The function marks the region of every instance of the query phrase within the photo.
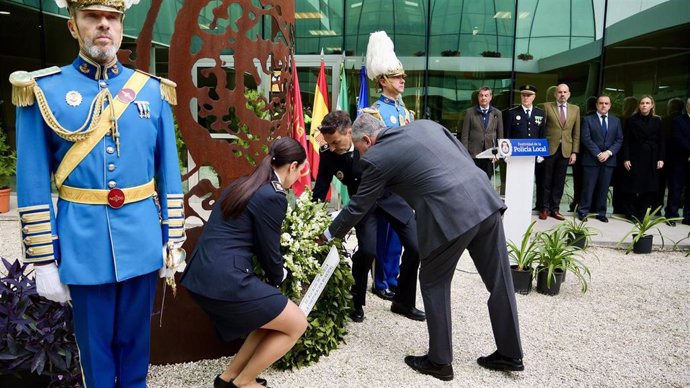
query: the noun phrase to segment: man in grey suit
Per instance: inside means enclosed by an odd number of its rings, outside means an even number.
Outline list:
[[[606,215],[607,194],[613,171],[616,166],[616,154],[620,151],[623,141],[623,133],[620,120],[609,113],[611,101],[609,96],[602,95],[598,97],[596,104],[596,112],[584,117],[581,127],[581,158],[583,169],[583,182],[581,199],[578,214],[579,220],[584,220],[589,213],[593,202],[596,206],[597,219],[603,222],[608,222]]]
[[[476,267],[490,294],[488,305],[494,336],[498,350],[487,357],[481,357],[476,361],[483,367],[499,370],[524,371],[516,303],[501,216],[505,206],[482,171],[475,166],[469,153],[447,129],[432,121],[420,120],[403,127],[387,128],[377,119],[365,112],[353,124],[352,138],[361,156],[362,179],[357,193],[324,233],[325,237],[343,237],[368,211],[385,191],[389,190],[401,196],[416,212],[421,267],[419,275],[420,286],[426,311],[429,335],[429,355],[405,357],[405,362],[415,370],[445,380],[453,380],[452,355],[450,286],[459,258],[464,250],[468,249]]]
[[[488,86],[484,86],[478,90],[478,105],[474,106],[466,111],[463,123],[462,131],[459,135],[462,143],[467,149],[473,158],[478,154],[497,145],[497,139],[503,138],[503,123],[501,111],[497,109],[490,104],[492,99],[492,91]],[[485,172],[491,180],[494,171],[494,163],[498,160],[495,156],[493,159],[474,159],[475,164]]]

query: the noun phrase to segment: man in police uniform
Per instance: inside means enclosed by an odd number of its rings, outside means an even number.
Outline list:
[[[377,233],[377,216],[385,219],[399,235],[405,248],[400,268],[399,285],[391,306],[391,311],[414,320],[425,321],[425,313],[415,308],[417,275],[419,264],[416,224],[413,211],[401,197],[388,192],[378,200],[376,205],[355,227],[358,244],[358,249],[352,257],[352,270],[355,283],[352,289],[354,309],[350,317],[356,322],[361,322],[364,316],[363,307],[365,300],[368,274],[375,252]],[[321,148],[319,169],[313,193],[314,199],[324,201],[333,176],[346,185],[350,196],[356,195],[361,176],[359,161],[359,153],[355,148],[352,139],[352,123],[346,111],[334,111],[325,116],[319,128],[327,143]]]
[[[382,94],[379,98],[371,107],[375,112],[373,112],[387,127],[391,128],[406,125],[414,120],[414,113],[406,108],[401,97],[405,87],[405,71],[394,51],[394,44],[384,31],[371,33],[368,44],[366,58],[366,68],[368,77],[376,82]],[[397,289],[397,277],[400,271],[401,241],[384,217],[379,217],[377,230],[378,234],[374,293],[385,299],[392,299]]]
[[[184,265],[181,249],[184,238],[183,198],[170,103],[174,103],[174,83],[123,67],[115,58],[122,39],[124,12],[133,0],[57,0],[58,6],[68,6],[70,15],[67,27],[80,46],[79,54],[71,65],[32,72],[15,72],[9,77],[13,87],[13,102],[17,107],[17,188],[25,261],[35,265],[37,290],[40,295],[58,302],[72,301],[75,331],[85,387],[145,387],[149,360],[151,312],[158,274],[168,277]],[[53,208],[51,197],[51,174],[58,190],[57,212]]]
[[[504,116],[504,128],[506,138],[517,139],[535,139],[544,138],[546,121],[543,110],[533,105],[536,96],[537,90],[535,86],[527,84],[519,87],[520,92],[521,104],[508,110]]]

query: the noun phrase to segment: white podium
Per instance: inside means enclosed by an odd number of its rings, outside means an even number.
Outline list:
[[[546,139],[499,139],[497,149],[487,150],[475,156],[477,158],[490,158],[495,155],[505,159],[507,167],[505,187],[505,202],[507,209],[503,217],[503,222],[506,240],[518,244],[521,240],[531,221],[533,198],[533,191],[535,176],[535,157],[548,155],[548,147]]]

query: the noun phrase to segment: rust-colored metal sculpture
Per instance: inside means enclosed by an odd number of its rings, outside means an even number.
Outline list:
[[[190,187],[185,197],[186,216],[205,224],[205,214],[197,210],[209,211],[222,188],[233,180],[252,171],[254,164],[264,158],[272,138],[289,134],[289,101],[286,97],[291,80],[290,57],[294,26],[294,2],[287,0],[185,0],[177,15],[169,52],[169,78],[176,82],[178,102],[174,112],[182,138],[196,166],[182,177],[186,182],[204,166],[211,167],[217,174],[220,185],[216,186],[208,179],[199,179],[197,184]],[[162,310],[153,313],[151,362],[155,364],[189,361],[231,354],[239,347],[222,343],[208,318],[182,287],[174,299],[169,295]],[[127,51],[120,54],[121,60],[145,71],[149,69],[149,54],[153,26],[163,0],[153,0],[137,44],[137,60],[132,62]],[[186,249],[190,257],[202,227],[187,229]],[[270,100],[247,87],[246,78],[260,89],[273,91]],[[213,63],[211,67],[199,68],[196,85],[192,69],[202,60]],[[164,288],[158,286],[155,309],[162,305]],[[222,59],[232,54],[234,73],[229,71]],[[213,133],[233,135],[231,140],[211,137]],[[261,31],[271,30],[269,38],[263,39]],[[158,325],[162,313],[164,325]]]

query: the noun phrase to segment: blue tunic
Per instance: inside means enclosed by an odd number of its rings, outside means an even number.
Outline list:
[[[26,262],[44,262],[58,260],[61,282],[71,285],[95,285],[122,281],[157,270],[163,266],[161,247],[169,238],[180,243],[184,239],[182,199],[182,191],[171,108],[161,97],[160,81],[152,76],[118,120],[120,139],[119,155],[113,135],[104,136],[67,178],[63,184],[76,188],[108,190],[114,188],[128,188],[145,184],[154,178],[160,206],[160,213],[153,196],[115,209],[105,204],[85,204],[58,199],[56,216],[51,199],[51,178],[73,143],[57,135],[46,123],[39,109],[39,99],[29,106],[17,108],[17,184],[19,211],[22,222]],[[107,67],[95,64],[80,56],[72,64],[61,68],[59,72],[34,79],[44,94],[48,107],[63,128],[74,132],[89,120],[90,104],[102,89],[107,88],[113,96],[117,95],[134,72],[117,62]]]

